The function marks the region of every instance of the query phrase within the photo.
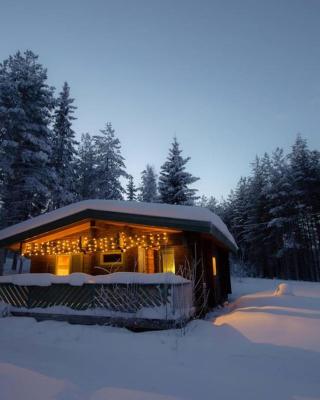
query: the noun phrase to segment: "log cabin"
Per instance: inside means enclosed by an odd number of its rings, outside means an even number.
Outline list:
[[[69,205],[6,228],[0,231],[0,248],[7,248],[23,257],[30,259],[30,275],[38,276],[45,273],[63,277],[76,274],[85,274],[90,276],[114,274],[119,277],[125,273],[138,274],[142,275],[146,274],[156,276],[173,274],[183,277],[187,281],[192,283],[192,307],[199,309],[206,303],[206,308],[221,304],[226,301],[231,290],[230,278],[229,253],[237,251],[237,246],[226,226],[219,217],[206,208],[152,203],[106,200],[87,200]],[[0,299],[4,301],[5,295],[0,288]],[[8,281],[2,280],[3,285]]]

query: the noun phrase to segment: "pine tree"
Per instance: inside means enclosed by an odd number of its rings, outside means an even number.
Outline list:
[[[94,143],[93,139],[88,132],[84,134],[82,134],[80,143],[78,147],[78,154],[76,162],[76,196],[78,200],[83,200],[92,199],[96,198],[96,189],[98,184],[97,180],[96,169],[96,156]]]
[[[180,150],[180,146],[175,137],[170,149],[166,162],[162,165],[160,174],[159,183],[160,200],[164,203],[186,205],[193,205],[198,198],[196,195],[197,190],[190,188],[188,187],[200,178],[193,177],[190,173],[186,172],[186,165],[190,158],[191,157],[184,158],[181,156],[182,150]]]
[[[104,129],[100,131],[102,135],[94,136],[95,143],[96,159],[97,165],[96,169],[97,181],[96,194],[98,198],[107,199],[114,199],[119,200],[123,199],[123,194],[125,190],[122,185],[120,180],[122,177],[126,178],[127,174],[125,168],[124,158],[121,154],[121,145],[119,139],[115,136],[115,132],[112,127],[111,123],[107,123]]]
[[[130,175],[128,177],[128,183],[126,189],[127,200],[132,201],[133,201],[137,200],[137,196],[136,194],[138,190],[135,186],[134,183],[133,177],[134,176]]]
[[[230,195],[228,199],[229,207],[229,213],[228,217],[230,226],[236,238],[237,243],[241,244],[244,250],[246,246],[246,242],[244,237],[248,223],[248,205],[250,189],[250,185],[248,179],[242,176],[239,181],[235,190]]]
[[[310,151],[307,145],[307,141],[299,135],[296,140],[289,155],[290,164],[289,173],[290,195],[294,204],[294,209],[297,214],[301,213],[305,214],[320,211],[320,159],[319,152],[315,151]]]
[[[290,205],[291,201],[289,194],[288,171],[288,165],[287,158],[284,154],[283,149],[277,148],[272,154],[270,161],[270,173],[269,184],[265,187],[265,192],[268,203],[268,211],[269,215],[267,227],[265,234],[269,252],[269,258],[273,258],[273,264],[276,268],[278,258],[282,256],[285,250],[284,238],[286,227],[292,216],[292,206]]]
[[[207,208],[214,213],[219,214],[220,212],[220,206],[216,198],[213,196],[208,197],[204,195],[202,195],[197,204],[198,205],[201,207],[203,207]]]
[[[50,165],[51,147],[49,124],[54,103],[53,94],[53,89],[47,85],[47,72],[38,61],[38,57],[31,51],[27,51],[23,54],[19,52],[5,60],[0,66],[0,130],[1,134],[0,167],[2,178],[1,200],[2,204],[1,213],[1,225],[13,224],[34,216],[46,210],[50,196],[50,191],[54,182],[54,172]]]
[[[75,191],[75,159],[77,142],[75,139],[75,133],[72,128],[72,121],[75,120],[73,114],[76,108],[73,104],[74,100],[70,96],[70,89],[67,83],[65,81],[62,91],[58,97],[54,117],[52,152],[52,164],[56,172],[57,178],[57,182],[53,191],[52,196],[51,208],[58,208],[73,202],[76,198]]]
[[[320,155],[318,151],[310,151],[306,140],[299,135],[296,140],[289,155],[289,159],[290,163],[288,172],[290,207],[293,211],[290,220],[289,229],[286,233],[285,237],[286,251],[290,254],[299,254],[299,257],[295,257],[290,275],[297,279],[320,280],[319,252],[320,232],[320,220],[319,216],[320,208]],[[318,248],[318,254],[313,251]],[[300,263],[303,256],[303,264]]]
[[[252,261],[261,268],[259,274],[263,276],[263,277],[268,276],[267,256],[268,252],[267,247],[267,231],[269,219],[269,213],[268,200],[266,194],[266,188],[269,183],[270,161],[268,154],[265,154],[263,158],[256,157],[256,159],[252,166],[253,175],[249,181],[249,189],[247,195],[246,216],[247,214],[246,226],[244,230],[244,239],[249,247]]]
[[[266,193],[269,203],[269,208],[270,220],[269,225],[276,225],[281,226],[286,220],[286,216],[292,213],[292,209],[289,205],[290,200],[289,193],[290,186],[288,180],[288,165],[287,158],[284,154],[283,149],[278,148],[272,153],[270,167],[270,184],[266,189]]]
[[[157,187],[157,176],[153,167],[148,164],[147,164],[145,169],[142,171],[141,176],[141,182],[139,200],[145,202],[157,202],[158,198]]]
[[[198,206],[202,207],[206,207],[208,202],[208,199],[206,195],[202,195],[199,199],[197,203]]]

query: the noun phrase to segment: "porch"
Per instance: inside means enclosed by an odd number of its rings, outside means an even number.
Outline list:
[[[81,273],[76,273],[65,276],[57,276],[50,274],[32,274],[26,274],[0,277],[0,301],[5,307],[7,313],[16,316],[29,316],[41,320],[53,319],[78,324],[98,324],[119,326],[134,329],[164,329],[182,326],[191,318],[193,311],[193,299],[191,282],[179,276],[172,274],[117,273],[106,275],[92,276]]]
[[[50,273],[61,276],[80,272],[92,275],[98,275],[118,272],[165,273],[169,272],[174,273],[179,272],[189,254],[187,239],[184,233],[176,229],[165,229],[158,227],[153,227],[116,223],[112,221],[90,220],[64,227],[49,234],[40,235],[14,245],[11,249],[30,259],[31,263],[30,273]]]

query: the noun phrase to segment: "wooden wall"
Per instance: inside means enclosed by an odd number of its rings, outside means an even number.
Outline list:
[[[211,307],[224,303],[228,298],[228,294],[231,293],[230,271],[229,264],[229,251],[216,243],[211,236],[203,234],[186,233],[186,239],[188,244],[189,258],[191,261],[197,260],[202,266],[198,265],[197,269],[196,280],[200,280],[202,276],[204,279],[204,288],[202,288],[200,284],[198,290],[195,294],[196,307],[202,308],[206,296],[208,300],[208,306]],[[216,274],[214,277],[212,261],[212,257],[216,257]]]
[[[30,272],[35,273],[41,273],[43,272],[55,274],[55,256],[35,256],[31,258],[31,265]]]
[[[205,289],[208,293],[209,306],[221,304],[227,299],[228,293],[231,293],[229,258],[229,253],[227,249],[223,248],[216,243],[211,236],[198,233],[183,232],[183,233],[168,234],[169,239],[168,246],[174,247],[175,265],[177,274],[182,274],[186,262],[192,263],[193,258],[201,259],[204,271]],[[103,267],[100,262],[100,253],[94,254],[81,254],[72,256],[72,265],[71,272],[82,272],[94,275],[105,273],[100,269],[95,267]],[[101,222],[98,223],[94,222],[89,230],[82,233],[83,236],[99,238],[105,236],[112,235],[125,230],[127,234],[141,234],[141,230],[129,228],[125,229],[118,226],[114,226]],[[46,272],[55,273],[55,256],[37,256],[32,258],[31,272]],[[126,251],[123,255],[123,265],[119,267],[115,266],[115,271],[137,272],[138,252],[137,246]],[[148,250],[146,256],[146,272],[151,273],[162,272],[159,251]],[[212,257],[216,257],[217,275],[213,276]],[[202,303],[204,294],[199,292],[196,297],[199,306]],[[64,239],[73,239],[71,236]],[[199,279],[200,268],[197,275]]]

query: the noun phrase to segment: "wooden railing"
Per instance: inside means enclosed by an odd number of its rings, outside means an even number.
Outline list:
[[[39,319],[57,319],[80,323],[99,323],[126,326],[141,326],[147,328],[164,328],[178,325],[185,322],[190,318],[193,306],[191,284],[187,283],[149,284],[96,284],[84,284],[80,286],[73,286],[69,284],[54,283],[49,286],[36,286],[18,285],[11,283],[0,283],[0,302],[7,304],[12,315],[31,315]]]

